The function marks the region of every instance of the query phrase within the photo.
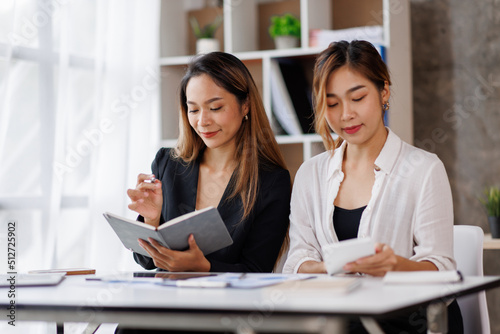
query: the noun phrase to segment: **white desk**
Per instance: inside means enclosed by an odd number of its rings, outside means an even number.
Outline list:
[[[16,314],[16,321],[84,322],[97,323],[117,323],[152,328],[187,328],[202,330],[214,329],[235,330],[248,327],[257,331],[308,332],[321,331],[325,333],[343,333],[346,318],[357,316],[382,317],[405,310],[443,300],[443,298],[454,297],[500,286],[500,277],[466,277],[463,283],[434,285],[384,285],[380,279],[372,278],[364,278],[361,286],[347,295],[333,295],[323,291],[305,296],[294,293],[269,293],[269,288],[244,290],[226,289],[175,288],[139,283],[134,284],[93,282],[85,281],[83,277],[69,277],[57,287],[17,287]],[[0,308],[4,310],[8,303],[6,289],[2,288],[0,292]]]

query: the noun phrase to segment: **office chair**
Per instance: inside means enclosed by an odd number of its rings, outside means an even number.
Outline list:
[[[483,276],[483,246],[484,232],[480,227],[467,225],[454,225],[454,255],[457,265],[457,269],[465,276]],[[490,334],[490,326],[485,292],[483,291],[472,295],[456,298],[462,313],[465,334],[474,334],[479,333],[486,334]]]

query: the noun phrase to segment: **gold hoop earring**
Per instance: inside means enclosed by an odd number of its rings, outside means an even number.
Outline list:
[[[389,110],[390,106],[390,104],[391,103],[387,102],[383,104],[382,107],[382,108],[384,112]]]

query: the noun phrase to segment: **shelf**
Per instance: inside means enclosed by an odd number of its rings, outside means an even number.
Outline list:
[[[160,144],[162,148],[163,147],[170,148],[175,147],[177,143],[177,139],[165,139],[167,140],[162,140]]]
[[[191,55],[189,56],[182,56],[168,57],[164,57],[160,58],[159,63],[160,66],[174,66],[187,65],[194,56],[195,55]]]
[[[278,144],[285,144],[306,143],[323,143],[322,137],[318,134],[305,134],[298,136],[280,135],[276,136],[276,141],[277,139]],[[338,138],[338,134],[332,133],[332,137],[335,141]]]
[[[165,147],[174,147],[177,141],[179,114],[178,87],[188,65],[195,56],[193,46],[194,38],[188,22],[189,16],[197,16],[202,24],[208,22],[221,13],[224,17],[223,26],[219,29],[217,38],[221,41],[221,50],[232,54],[242,60],[252,75],[261,95],[267,115],[274,125],[279,120],[272,113],[273,98],[271,85],[275,61],[297,63],[304,69],[307,85],[312,86],[313,66],[317,56],[326,46],[310,47],[310,31],[318,29],[323,30],[358,28],[377,25],[383,27],[382,38],[386,59],[392,79],[394,92],[391,98],[391,110],[389,116],[389,127],[405,141],[412,144],[413,140],[413,128],[410,15],[410,4],[397,0],[289,0],[223,0],[223,7],[205,7],[206,4],[217,4],[217,1],[194,0],[187,1],[171,0],[161,0],[161,49],[158,61],[162,76],[161,91],[162,139],[160,144]],[[318,134],[295,135],[277,135],[276,139],[285,158],[293,179],[296,171],[304,161],[324,151],[322,139]],[[269,38],[268,31],[271,16],[291,13],[301,20],[302,29],[299,48],[274,50],[274,42]],[[279,125],[275,131],[279,133]]]
[[[320,135],[316,134],[303,134],[305,135],[298,136],[294,136],[282,135],[276,136],[276,141],[277,139],[278,144],[291,144],[302,143],[309,142],[307,143],[318,142],[322,142],[322,139]]]
[[[204,7],[204,1],[198,0],[189,1],[167,0],[162,0],[161,41],[161,57],[169,57],[188,56],[194,54],[196,40],[189,24],[189,17],[196,17],[201,25],[212,22],[216,16],[221,15],[225,18],[214,36],[221,42],[221,50],[235,54],[243,52],[268,51],[275,51],[274,42],[269,35],[270,18],[274,15],[281,15],[289,13],[297,17],[301,22],[302,30],[299,45],[306,50],[309,46],[309,34],[312,29],[324,29],[328,30],[379,25],[384,26],[384,34],[385,46],[389,47],[389,17],[404,12],[404,6],[390,4],[391,0],[358,0],[354,2],[347,0],[283,0],[279,1],[253,0],[225,0],[223,7],[212,6]]]
[[[315,143],[322,143],[322,139],[320,135],[314,134],[305,134],[300,136],[292,136],[282,135],[276,136],[276,141],[277,139],[278,144],[292,144]],[[173,147],[177,144],[177,139],[165,139],[160,142],[163,147]],[[333,135],[334,138],[337,138],[337,135]]]
[[[238,52],[232,53],[237,57],[242,60],[258,60],[275,58],[307,56],[314,56],[323,51],[323,48],[294,48],[290,49],[270,50],[254,51],[242,52]],[[165,57],[161,58],[159,62],[160,66],[172,66],[187,65],[195,55],[191,55],[187,56]]]

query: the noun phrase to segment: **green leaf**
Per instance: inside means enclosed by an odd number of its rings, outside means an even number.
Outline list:
[[[194,34],[198,39],[205,38],[214,38],[216,32],[222,23],[223,19],[221,15],[217,16],[213,22],[206,25],[202,28],[200,26],[196,17],[191,17],[189,20]]]
[[[191,17],[190,20],[190,24],[192,28],[194,35],[197,37],[201,35],[201,30],[198,21],[195,17]]]
[[[272,38],[274,38],[277,36],[294,36],[300,38],[301,33],[301,28],[300,21],[294,16],[288,13],[281,16],[274,15],[270,18],[271,24],[269,28],[269,33]]]
[[[488,216],[499,217],[500,217],[500,187],[499,187],[491,186],[493,187],[489,187],[484,190],[484,197],[480,199],[481,203],[485,206]]]

